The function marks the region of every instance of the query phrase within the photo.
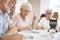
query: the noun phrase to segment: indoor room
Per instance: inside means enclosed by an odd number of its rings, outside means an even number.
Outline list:
[[[60,40],[60,0],[0,0],[0,40]]]

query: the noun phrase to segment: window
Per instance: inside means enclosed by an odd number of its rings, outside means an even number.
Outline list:
[[[54,11],[58,11],[59,13],[60,9],[60,0],[50,0],[50,8],[54,9],[52,10]]]

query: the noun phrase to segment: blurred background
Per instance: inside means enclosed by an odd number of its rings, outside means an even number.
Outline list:
[[[33,7],[33,11],[37,17],[37,22],[39,19],[41,14],[44,14],[46,9],[49,8],[50,8],[54,11],[52,12],[58,12],[58,17],[59,15],[58,19],[60,19],[60,0],[17,0],[16,9],[15,8],[15,13],[19,13],[20,12],[19,9],[20,11],[20,6],[22,2],[27,2],[31,3],[31,4]],[[52,15],[53,15],[53,14],[52,13]]]

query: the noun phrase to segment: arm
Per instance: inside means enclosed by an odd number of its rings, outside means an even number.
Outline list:
[[[39,23],[36,25],[36,29],[43,30],[44,30],[43,25],[43,19],[41,19]]]
[[[18,27],[18,31],[25,30],[29,30],[33,29],[29,26],[25,26],[27,27]]]
[[[37,24],[35,28],[37,30],[42,30],[44,29],[39,26]]]
[[[6,36],[16,34],[18,33],[17,29],[13,23],[12,22],[9,26],[8,31]]]
[[[17,29],[15,25],[10,19],[8,15],[7,16],[7,21],[9,22],[8,26],[8,30],[6,34],[6,36],[16,34],[18,33]]]

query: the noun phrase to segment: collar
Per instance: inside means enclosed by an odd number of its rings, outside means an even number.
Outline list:
[[[0,14],[3,14],[2,10],[0,8]]]
[[[0,14],[3,14],[2,10],[0,8]],[[5,12],[4,14],[6,14]]]

